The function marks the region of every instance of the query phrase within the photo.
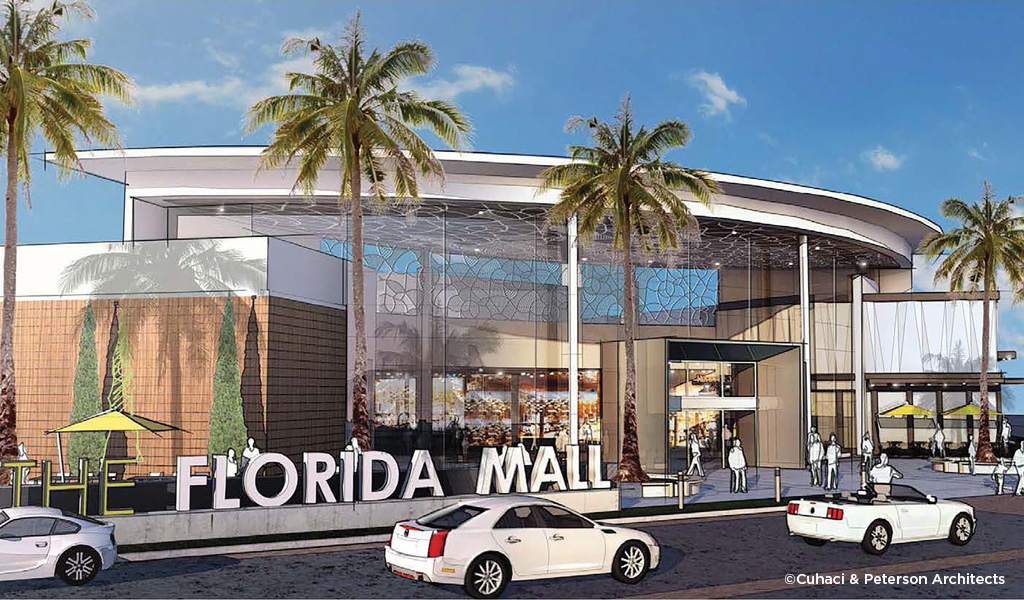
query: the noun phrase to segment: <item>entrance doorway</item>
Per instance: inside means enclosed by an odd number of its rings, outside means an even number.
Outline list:
[[[748,466],[757,466],[757,451],[755,419],[757,413],[753,410],[685,409],[668,413],[668,431],[669,437],[668,460],[669,472],[688,471],[696,475],[696,469],[691,467],[695,448],[699,453],[701,469],[706,473],[727,467],[728,452],[736,439],[740,440]]]

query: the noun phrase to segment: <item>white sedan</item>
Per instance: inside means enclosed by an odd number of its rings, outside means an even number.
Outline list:
[[[845,492],[838,496],[829,494],[823,498],[794,501],[788,504],[787,523],[790,535],[801,537],[810,545],[821,545],[833,541],[860,543],[865,552],[877,555],[884,554],[891,544],[930,540],[946,539],[956,545],[966,545],[974,535],[977,524],[973,507],[963,503],[949,500],[939,500],[932,496],[923,494],[911,486],[891,484],[869,484],[866,488],[855,493]]]
[[[58,577],[70,585],[84,585],[96,577],[100,570],[108,569],[116,561],[117,551],[113,524],[104,523],[88,517],[52,508],[34,507],[16,507],[0,510],[0,581]]]
[[[470,500],[438,510],[421,518],[396,524],[385,552],[385,562],[392,573],[411,579],[444,584],[461,584],[467,593],[476,598],[494,598],[500,595],[510,581],[610,573],[620,582],[638,583],[649,570],[658,567],[661,550],[653,537],[641,531],[597,523],[555,502],[525,496],[491,496]]]

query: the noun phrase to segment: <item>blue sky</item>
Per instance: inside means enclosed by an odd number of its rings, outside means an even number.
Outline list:
[[[569,139],[561,127],[573,113],[610,117],[623,95],[631,93],[639,120],[647,122],[673,117],[689,122],[694,136],[690,147],[672,157],[691,166],[849,191],[903,206],[940,222],[936,207],[947,196],[976,199],[986,177],[1000,195],[1024,193],[1024,121],[1022,113],[1024,37],[1019,32],[1024,3],[829,2],[543,3],[483,2],[227,2],[102,0],[94,2],[98,20],[72,26],[72,33],[94,38],[92,59],[128,72],[139,86],[137,107],[110,109],[129,146],[262,143],[266,132],[241,138],[240,114],[252,100],[280,89],[282,73],[303,64],[277,52],[283,39],[294,34],[333,36],[358,8],[373,45],[385,47],[403,39],[418,38],[432,45],[438,60],[434,73],[414,83],[422,91],[455,98],[475,122],[475,150],[562,155]],[[120,190],[110,183],[76,179],[61,185],[37,167],[32,191],[33,209],[21,218],[21,242],[117,239],[120,235]],[[1024,341],[1024,309],[1004,308],[1000,348],[1019,347]]]

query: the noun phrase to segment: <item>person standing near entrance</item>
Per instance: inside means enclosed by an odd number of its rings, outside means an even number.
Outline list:
[[[838,488],[838,462],[841,452],[841,447],[838,442],[836,434],[832,433],[830,436],[830,442],[826,451],[827,472],[825,486],[825,490],[834,490]]]
[[[1012,463],[1018,477],[1018,481],[1013,495],[1024,495],[1024,442],[1023,440],[1013,456]]]
[[[734,493],[748,493],[746,474],[747,465],[740,438],[736,437],[733,441],[733,445],[728,454],[728,463],[731,473],[731,491]]]
[[[811,478],[811,486],[822,485],[821,468],[821,463],[824,457],[824,451],[820,437],[817,432],[816,427],[812,426],[807,439],[807,446],[808,466],[810,470]]]
[[[931,439],[931,446],[932,456],[935,457],[945,458],[945,434],[940,424],[936,421],[935,430]]]
[[[864,472],[868,472],[871,468],[873,459],[873,444],[870,433],[865,433],[862,441],[861,448],[862,456],[861,467]]]
[[[1002,452],[1004,455],[1009,453],[1012,433],[1012,429],[1008,419],[1003,415],[1001,430],[1000,431],[1000,438],[1002,445]]]
[[[690,476],[695,470],[702,479],[705,475],[701,462],[701,448],[696,436],[697,435],[691,433],[689,439],[689,448],[691,457],[688,469],[685,475]]]
[[[967,454],[968,456],[970,473],[972,476],[975,475],[976,458],[977,454],[977,448],[973,438],[973,436],[968,435],[968,441]]]

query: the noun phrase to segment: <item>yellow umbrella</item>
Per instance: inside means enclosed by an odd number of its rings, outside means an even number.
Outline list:
[[[902,405],[879,414],[879,417],[895,417],[918,416],[934,416],[933,412],[922,407],[909,404],[904,404]]]
[[[109,433],[113,432],[150,432],[159,436],[160,432],[175,431],[186,431],[178,427],[116,409],[109,409],[74,423],[45,432],[57,434],[57,444],[60,463],[62,482],[64,475],[64,466],[60,435],[62,433],[102,432]]]
[[[168,431],[182,431],[178,427],[153,420],[148,418],[114,409],[110,409],[77,422],[46,432],[50,433],[101,432],[139,432],[146,431],[157,434]]]
[[[944,412],[943,416],[963,416],[980,417],[981,411],[980,405],[971,403]],[[995,409],[990,407],[989,412],[990,415],[1001,415],[1001,413]]]

